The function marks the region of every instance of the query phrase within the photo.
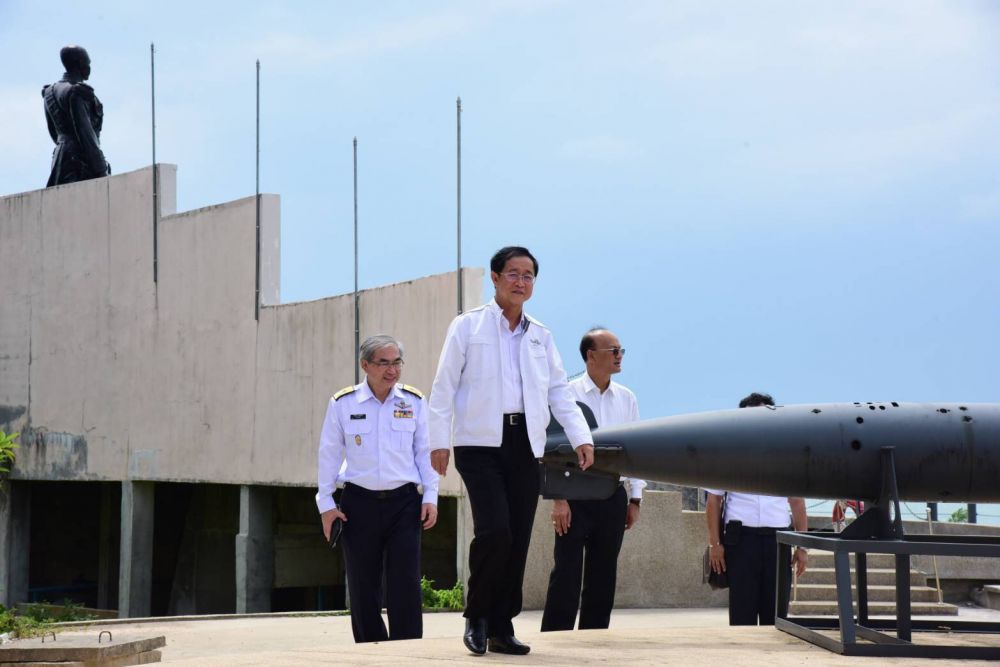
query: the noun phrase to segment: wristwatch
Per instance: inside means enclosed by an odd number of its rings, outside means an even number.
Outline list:
[[[637,506],[641,506],[641,499],[639,498],[631,498],[630,500],[629,498],[629,503],[633,504]]]

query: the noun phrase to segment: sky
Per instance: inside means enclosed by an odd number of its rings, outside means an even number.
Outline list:
[[[456,97],[462,96],[463,264],[484,267],[501,245],[526,245],[541,261],[530,312],[552,329],[570,374],[584,369],[576,349],[582,332],[597,324],[613,329],[628,351],[619,380],[636,391],[644,418],[732,407],[750,391],[767,391],[783,404],[880,400],[1000,402],[1000,68],[1000,5],[976,1],[838,2],[719,2],[520,0],[471,2],[160,2],[96,0],[89,3],[0,0],[0,109],[0,195],[36,189],[46,182],[51,151],[38,91],[62,74],[57,51],[68,42],[86,46],[94,64],[90,82],[105,105],[103,148],[116,174],[150,164],[150,42],[156,43],[157,160],[177,164],[179,211],[254,194],[255,60],[261,60],[261,190],[282,195],[282,301],[293,302],[344,293],[353,289],[352,138],[359,139],[360,286],[371,287],[455,269]]]

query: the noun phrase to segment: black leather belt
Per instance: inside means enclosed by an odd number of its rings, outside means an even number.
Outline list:
[[[524,413],[505,413],[503,416],[504,426],[519,426],[525,423],[525,417]]]
[[[740,531],[742,533],[762,535],[773,535],[780,530],[786,530],[786,528],[762,527],[753,527],[741,526]]]
[[[408,483],[393,489],[385,490],[371,490],[355,484],[348,482],[345,485],[345,490],[350,489],[351,493],[357,493],[361,495],[380,500],[385,500],[408,493],[416,493],[417,489],[415,483]]]

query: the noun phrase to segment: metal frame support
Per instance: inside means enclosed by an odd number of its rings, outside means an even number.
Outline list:
[[[919,644],[913,642],[913,632],[930,632],[1000,634],[1000,623],[950,620],[945,622],[912,619],[911,593],[909,581],[911,555],[931,555],[1000,558],[1000,538],[983,536],[904,535],[899,513],[892,448],[882,448],[882,488],[878,500],[845,531],[814,533],[783,531],[777,533],[778,558],[790,561],[792,545],[830,551],[834,554],[838,610],[838,618],[810,617],[789,618],[786,590],[790,573],[779,567],[775,628],[838,654],[855,656],[1000,660],[1000,641],[994,646]],[[870,619],[867,596],[867,553],[884,553],[895,555],[896,619]],[[855,554],[858,600],[857,617],[854,612],[849,555]],[[823,634],[819,630],[839,630],[839,639]],[[890,502],[896,507],[895,521],[889,522]]]

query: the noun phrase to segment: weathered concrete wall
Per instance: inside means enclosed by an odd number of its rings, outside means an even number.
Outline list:
[[[153,283],[152,169],[5,197],[0,207],[0,428],[24,432],[14,478],[56,480],[168,480],[215,483],[313,485],[315,478],[315,449],[328,397],[354,379],[353,297],[349,294],[317,301],[261,307],[259,322],[254,320],[256,200],[252,197],[176,215],[176,167],[160,165],[161,215],[159,230],[159,281]],[[400,337],[407,347],[405,382],[429,389],[446,326],[454,315],[455,273],[451,273],[364,291],[361,296],[361,336],[384,331]],[[278,304],[280,263],[279,197],[261,196],[262,304]],[[467,306],[479,303],[482,269],[464,271]],[[444,490],[457,493],[457,475],[450,475]]]
[[[619,559],[615,604],[617,608],[700,607],[726,606],[728,594],[724,591],[714,592],[701,581],[706,528],[703,512],[681,511],[681,492],[648,491],[644,494],[640,522],[626,533]],[[525,577],[523,605],[525,609],[541,609],[544,605],[549,575],[553,565],[554,532],[550,521],[551,501],[540,499],[536,514]],[[466,518],[468,535],[472,534],[470,514]]]

